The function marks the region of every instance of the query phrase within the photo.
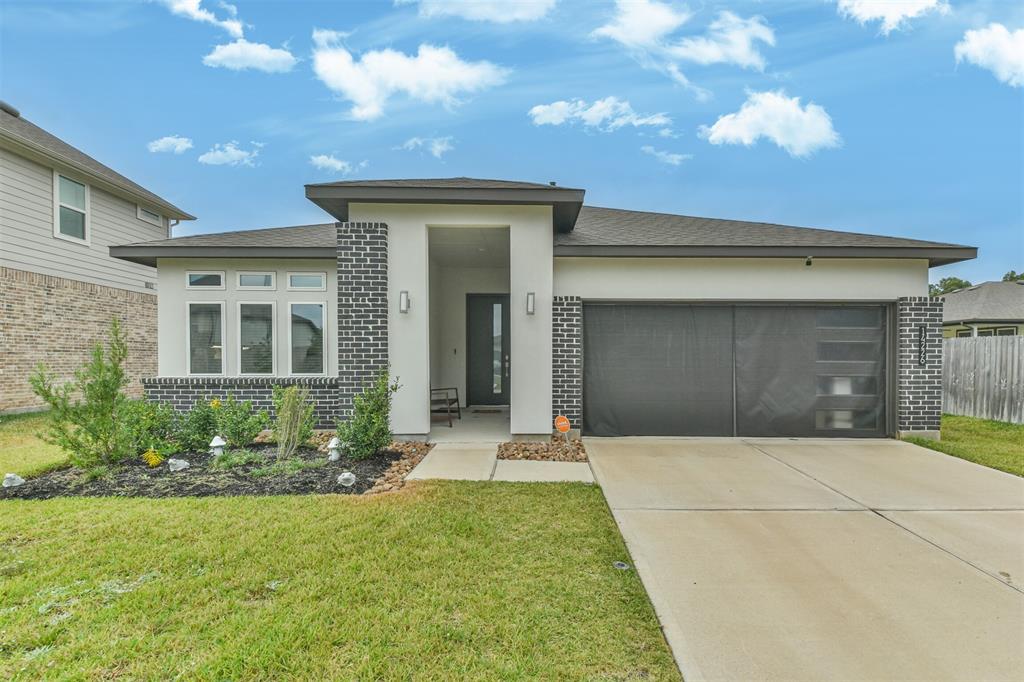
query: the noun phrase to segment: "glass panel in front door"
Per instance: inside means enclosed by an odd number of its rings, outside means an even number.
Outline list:
[[[502,303],[494,303],[492,309],[493,328],[492,341],[492,373],[493,377],[492,386],[494,394],[502,394]]]

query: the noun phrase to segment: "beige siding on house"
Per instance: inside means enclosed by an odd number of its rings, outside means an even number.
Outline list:
[[[162,227],[137,219],[137,204],[90,185],[90,241],[88,245],[71,242],[53,237],[53,169],[6,149],[0,149],[0,266],[140,292],[153,291],[145,286],[146,282],[156,283],[156,269],[111,258],[108,251],[108,246],[166,238],[166,218]],[[88,179],[75,173],[66,174],[89,185]]]

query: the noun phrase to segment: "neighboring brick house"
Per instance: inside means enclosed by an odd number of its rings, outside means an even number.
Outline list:
[[[165,239],[112,247],[111,255],[159,270],[159,374],[145,383],[148,396],[185,410],[197,399],[232,393],[267,406],[274,383],[309,384],[321,427],[346,416],[355,393],[385,366],[401,385],[393,400],[392,429],[400,437],[436,437],[431,412],[431,392],[456,390],[471,415],[506,414],[501,437],[548,438],[557,413],[586,435],[885,437],[907,432],[938,437],[942,299],[927,298],[929,268],[976,257],[973,247],[883,236],[585,206],[584,191],[547,184],[465,178],[348,181],[306,186],[306,196],[334,219],[330,223]]]
[[[157,366],[156,268],[111,258],[108,249],[112,244],[168,237],[170,222],[195,218],[20,116],[15,108],[0,102],[0,413],[28,411],[41,407],[27,380],[40,361],[65,380],[83,364],[95,342],[104,340],[113,316],[123,320],[129,343],[130,394],[142,396],[140,378],[155,374]]]

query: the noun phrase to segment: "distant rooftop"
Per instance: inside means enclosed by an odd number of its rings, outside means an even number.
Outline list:
[[[195,218],[169,202],[122,175],[47,131],[24,118],[17,110],[5,103],[0,103],[0,138],[14,143],[49,158],[56,160],[84,173],[93,176],[117,189],[160,209],[169,218],[180,220],[194,220]]]
[[[984,322],[1009,322],[1024,323],[1024,281],[1011,282],[994,281],[983,283],[955,291],[945,295],[944,316],[944,324]]]
[[[554,182],[544,183],[462,177],[451,178],[350,180],[311,184],[306,187],[354,187],[377,188],[411,188],[434,189],[474,189],[481,190],[504,189],[531,189],[584,191],[576,189],[559,186]]]

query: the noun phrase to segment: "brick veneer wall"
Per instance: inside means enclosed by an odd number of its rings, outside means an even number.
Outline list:
[[[582,319],[583,313],[582,298],[573,296],[557,296],[553,298],[552,315],[552,404],[554,416],[563,415],[568,418],[572,429],[580,429],[582,420]]]
[[[131,381],[127,392],[134,397],[142,397],[141,378],[157,372],[157,297],[153,295],[8,268],[0,266],[0,412],[28,410],[43,407],[28,385],[28,379],[38,363],[43,362],[62,381],[68,380],[87,359],[94,345],[107,339],[111,318],[118,317],[123,324],[130,350],[126,365]]]
[[[387,249],[388,227],[381,223],[352,223],[337,223],[338,389],[338,414],[343,417],[351,413],[353,396],[358,394],[388,363],[388,254]]]
[[[272,386],[304,385],[309,387],[311,400],[315,405],[316,429],[335,429],[338,397],[337,379],[333,377],[298,377],[294,378],[260,377],[162,377],[142,379],[147,399],[170,404],[177,411],[187,411],[199,400],[209,400],[233,395],[237,400],[251,400],[255,408],[267,410],[273,418]]]
[[[940,429],[942,388],[942,330],[943,302],[942,298],[922,297],[907,297],[898,299],[897,312],[897,429],[899,433],[926,432],[937,437]],[[920,327],[924,327],[925,365],[920,365],[919,338]]]

